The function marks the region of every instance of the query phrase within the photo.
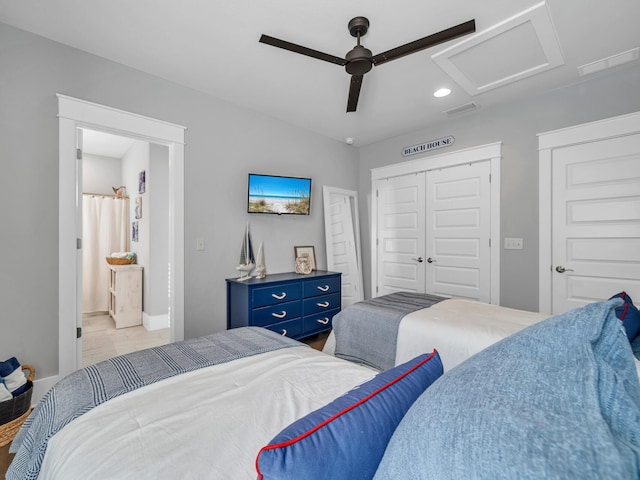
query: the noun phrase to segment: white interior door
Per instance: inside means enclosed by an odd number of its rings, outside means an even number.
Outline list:
[[[378,296],[400,291],[425,292],[425,266],[424,259],[425,237],[425,172],[418,173],[383,179],[377,182],[377,236],[376,240],[377,262],[377,274],[376,291],[372,292],[372,296]]]
[[[627,291],[632,298],[640,300],[640,134],[636,134],[554,149],[551,174],[552,188],[552,313],[560,313],[594,301],[605,299],[623,290]]]
[[[490,303],[491,293],[490,211],[490,165],[487,161],[428,171],[426,177],[426,292],[448,296],[463,297]]]
[[[360,243],[357,216],[357,192],[323,186],[323,193],[325,220],[325,229],[328,271],[341,272],[342,298],[342,304],[343,308],[364,299],[360,250]]]

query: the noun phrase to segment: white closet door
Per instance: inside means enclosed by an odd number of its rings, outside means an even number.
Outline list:
[[[371,293],[374,297],[400,291],[425,292],[425,265],[424,258],[425,236],[425,219],[424,215],[425,195],[425,172],[379,180],[377,184],[377,290]]]
[[[554,149],[552,167],[552,313],[559,313],[605,298],[625,289],[633,299],[640,299],[640,134]]]
[[[490,161],[455,166],[427,172],[426,225],[426,292],[448,296],[463,297],[490,303],[491,299],[491,254],[489,241],[491,232],[490,173]]]

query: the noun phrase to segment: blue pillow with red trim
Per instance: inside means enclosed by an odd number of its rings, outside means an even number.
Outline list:
[[[373,477],[390,439],[401,419],[414,402],[444,371],[438,354],[435,350],[430,354],[424,354],[406,363],[380,373],[371,380],[353,389],[324,407],[311,413],[288,426],[257,454],[256,465],[259,479],[350,480]]]
[[[629,341],[632,342],[640,333],[640,313],[636,307],[635,307],[631,298],[625,291],[623,291],[611,297],[609,300],[616,298],[620,298],[624,300],[625,303],[615,308],[616,317],[621,320]]]

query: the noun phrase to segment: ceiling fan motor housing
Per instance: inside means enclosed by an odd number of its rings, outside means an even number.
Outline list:
[[[345,68],[347,72],[352,75],[362,75],[368,72],[372,69],[372,52],[368,49],[360,45],[357,45],[350,51],[345,56],[346,63]]]

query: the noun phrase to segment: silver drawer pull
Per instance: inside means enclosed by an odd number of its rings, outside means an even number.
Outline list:
[[[317,286],[317,289],[323,292],[327,292],[329,289],[330,288],[329,285],[324,285],[326,286]]]
[[[287,335],[287,331],[286,329],[282,329],[282,336],[286,336]]]
[[[327,317],[323,318],[325,319],[317,319],[318,323],[322,324],[323,325],[327,325],[329,323],[330,319]]]
[[[277,318],[281,319],[286,317],[287,313],[286,311],[282,311],[280,314],[273,312],[272,315],[273,316]]]
[[[322,303],[317,303],[317,306],[322,307],[324,308],[329,307],[330,303],[327,301],[326,301]]]
[[[278,295],[274,293],[273,295],[272,293],[272,297],[278,300],[281,300],[285,298],[287,294],[285,293],[287,292],[283,292],[279,295]]]

